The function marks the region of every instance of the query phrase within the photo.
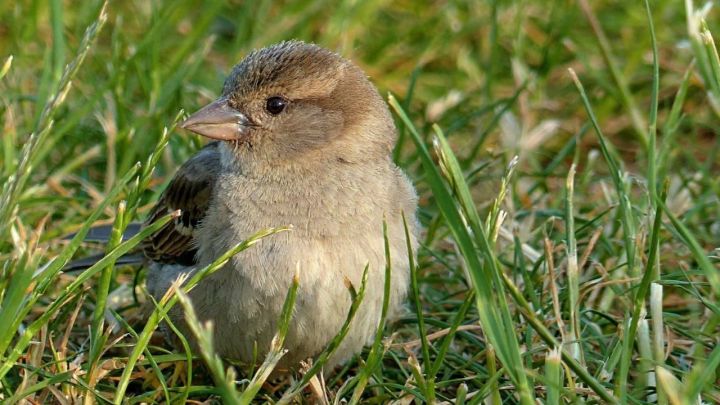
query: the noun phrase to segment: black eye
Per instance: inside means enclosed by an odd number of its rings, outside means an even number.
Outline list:
[[[270,113],[274,115],[280,114],[283,111],[287,104],[287,101],[281,97],[269,97],[266,102],[266,110]]]

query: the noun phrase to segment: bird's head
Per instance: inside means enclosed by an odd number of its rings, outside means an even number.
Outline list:
[[[254,51],[234,67],[224,85],[221,97],[192,115],[183,123],[181,127],[207,137],[227,142],[237,154],[253,159],[292,160],[314,152],[345,161],[361,160],[377,156],[386,156],[394,143],[395,128],[387,107],[375,88],[357,66],[335,53],[315,45],[296,41],[288,41]]]

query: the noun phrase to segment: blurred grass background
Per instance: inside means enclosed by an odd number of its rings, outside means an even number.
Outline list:
[[[421,198],[420,218],[426,231],[417,267],[417,300],[401,323],[388,326],[382,361],[374,369],[358,358],[325,382],[330,401],[351,400],[354,387],[364,386],[360,402],[526,403],[534,397],[548,403],[677,403],[720,402],[719,293],[716,282],[720,239],[720,138],[717,134],[720,69],[710,32],[717,32],[717,11],[688,2],[650,1],[657,42],[657,74],[648,18],[644,3],[582,0],[432,1],[136,1],[110,2],[104,12],[102,0],[0,2],[0,178],[4,181],[0,212],[0,321],[0,401],[65,403],[113,401],[120,380],[128,386],[124,397],[115,401],[152,402],[202,401],[224,395],[197,358],[189,373],[184,355],[171,354],[161,341],[151,341],[143,360],[125,377],[123,367],[145,321],[132,295],[137,269],[110,266],[84,283],[58,271],[77,247],[59,237],[79,230],[90,219],[121,224],[141,220],[178,165],[202,145],[199,137],[170,130],[182,108],[189,113],[216,97],[229,69],[251,50],[289,38],[310,41],[337,51],[361,65],[383,94],[394,94],[400,138],[394,157],[415,181]],[[99,301],[127,321],[97,345],[103,325],[93,320]],[[604,137],[599,138],[569,70],[578,74]],[[278,401],[286,388],[264,385],[257,400]],[[588,375],[560,362],[549,335]],[[251,376],[239,366],[237,390],[242,392]],[[500,307],[496,313],[475,304],[474,299]],[[99,251],[98,247],[82,246],[76,256]],[[117,210],[119,200],[129,200],[127,211]],[[485,315],[500,322],[490,331]],[[708,31],[699,22],[696,9],[706,18]],[[502,342],[510,330],[517,342]],[[457,227],[466,222],[474,231]]]

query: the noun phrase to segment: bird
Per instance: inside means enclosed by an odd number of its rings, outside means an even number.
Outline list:
[[[234,67],[224,83],[220,97],[187,118],[180,127],[212,140],[179,168],[147,217],[146,225],[178,209],[182,213],[147,239],[141,249],[150,262],[146,283],[149,293],[158,301],[177,279],[209,264],[233,246],[264,228],[292,226],[292,230],[272,235],[234,256],[224,267],[202,280],[187,294],[200,321],[213,323],[215,351],[222,357],[249,364],[269,352],[286,295],[297,271],[299,283],[295,304],[284,345],[287,351],[277,366],[291,369],[321,353],[344,324],[352,300],[345,281],[358,288],[366,265],[368,269],[367,289],[346,336],[325,367],[330,368],[345,362],[373,340],[381,319],[386,263],[382,223],[386,223],[391,270],[388,320],[401,316],[408,289],[411,264],[403,217],[407,219],[412,252],[418,248],[417,194],[409,177],[391,160],[397,132],[388,106],[361,68],[339,54],[311,43],[293,40],[254,50]],[[186,338],[196,344],[178,306],[168,314]]]

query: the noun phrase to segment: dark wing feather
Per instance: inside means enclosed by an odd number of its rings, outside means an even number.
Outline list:
[[[207,145],[181,166],[152,210],[145,223],[149,224],[166,215],[180,209],[182,214],[145,240],[143,244],[144,255],[156,262],[190,265],[195,263],[196,248],[193,244],[194,231],[205,215],[213,195],[213,189],[218,176],[220,165],[220,159],[218,147],[219,143],[214,142]]]

